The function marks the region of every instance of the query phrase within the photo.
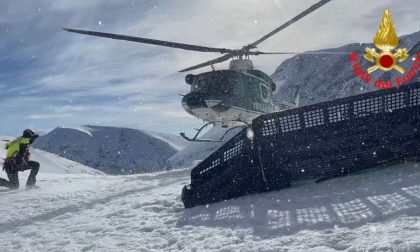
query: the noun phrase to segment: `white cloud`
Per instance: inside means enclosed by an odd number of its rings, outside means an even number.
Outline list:
[[[58,114],[54,113],[56,114],[36,114],[30,115],[27,117],[28,119],[39,120],[45,120],[56,119],[60,119],[67,118],[71,116],[71,114],[66,113],[62,113]]]
[[[82,106],[77,106],[64,105],[66,106],[56,107],[51,107],[52,110],[58,113],[61,113],[74,112],[86,111],[90,108]]]

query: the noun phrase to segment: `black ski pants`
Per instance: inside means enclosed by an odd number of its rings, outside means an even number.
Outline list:
[[[23,161],[21,164],[17,165],[7,162],[4,163],[4,169],[6,172],[9,179],[9,181],[8,181],[4,179],[0,178],[0,186],[9,187],[7,188],[14,189],[18,189],[19,187],[19,181],[18,172],[20,171],[31,170],[26,185],[28,187],[34,186],[36,182],[36,176],[38,173],[40,166],[41,165],[37,162],[33,161]]]

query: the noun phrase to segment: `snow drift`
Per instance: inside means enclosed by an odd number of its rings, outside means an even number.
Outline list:
[[[3,251],[328,251],[420,251],[420,166],[415,163],[400,164],[357,175],[332,180],[319,184],[306,184],[276,192],[254,195],[185,210],[179,196],[182,187],[189,182],[189,169],[167,171],[159,173],[121,176],[55,173],[44,172],[47,160],[58,165],[65,160],[41,151],[40,156],[34,155],[34,159],[44,158],[38,178],[40,189],[31,191],[20,190],[9,192],[0,192],[0,211],[2,215],[0,222],[0,246]],[[22,181],[28,174],[20,173]]]

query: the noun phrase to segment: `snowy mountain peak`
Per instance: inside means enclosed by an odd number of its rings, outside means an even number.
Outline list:
[[[163,140],[159,137],[134,129],[97,126],[85,126],[80,128],[67,128],[63,127],[57,128],[45,135],[41,137],[34,143],[34,147],[47,151],[89,166],[109,174],[127,174],[160,171],[167,166],[166,160],[177,152],[177,148],[167,142],[170,140]]]
[[[294,101],[296,93],[300,93],[300,104],[301,106],[335,99],[367,92],[377,90],[372,84],[366,84],[354,74],[352,65],[347,54],[342,55],[338,54],[307,54],[303,55],[297,55],[283,62],[276,70],[272,76],[277,85],[278,89],[274,96],[276,100],[282,100],[290,102]],[[399,48],[408,48],[410,55],[415,55],[415,53],[420,51],[420,31],[400,37],[400,43]],[[371,43],[353,43],[336,48],[320,50],[328,52],[358,52],[361,58],[366,47],[374,48],[375,46]],[[376,71],[371,75],[376,79],[386,80],[393,79],[399,74],[395,71],[389,72],[384,72]],[[413,63],[413,60],[408,60],[397,63],[406,69],[410,69]],[[366,69],[373,64],[363,59],[360,64],[363,69]],[[420,80],[420,75],[419,71],[412,81]]]

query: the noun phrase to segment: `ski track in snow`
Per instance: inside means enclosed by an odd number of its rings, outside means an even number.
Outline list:
[[[40,189],[32,191],[0,192],[0,210],[2,214],[0,221],[0,247],[2,251],[350,251],[420,251],[420,166],[416,164],[401,164],[363,174],[331,180],[318,184],[304,184],[286,190],[250,196],[210,205],[184,209],[180,197],[181,188],[189,182],[189,169],[144,175],[120,176],[111,176],[79,174],[57,174],[41,173],[39,180]],[[27,174],[20,177],[23,184]]]

